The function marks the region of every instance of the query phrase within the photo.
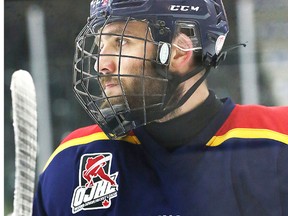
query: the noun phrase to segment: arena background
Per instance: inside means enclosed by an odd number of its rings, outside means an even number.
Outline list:
[[[4,131],[4,215],[12,212],[13,204],[14,176],[15,167],[14,162],[14,137],[12,123],[10,84],[12,72],[18,69],[24,69],[30,71],[35,79],[39,79],[42,84],[36,84],[39,107],[39,143],[40,147],[38,161],[38,172],[39,174],[50,154],[57,146],[63,137],[76,128],[93,123],[75,99],[72,90],[72,64],[74,52],[74,42],[75,38],[86,22],[89,11],[89,0],[29,0],[24,1],[6,0],[4,4]],[[241,42],[248,42],[246,48],[237,49],[228,54],[226,61],[219,66],[209,77],[209,84],[216,92],[219,97],[230,97],[237,103],[255,103],[267,105],[288,105],[288,15],[288,0],[223,0],[226,8],[230,26],[230,32],[226,41],[226,46]],[[29,29],[30,22],[42,29],[44,41],[40,42],[33,38]],[[33,59],[31,47],[39,42],[41,45],[42,54]],[[33,64],[42,62],[42,69],[35,71]]]

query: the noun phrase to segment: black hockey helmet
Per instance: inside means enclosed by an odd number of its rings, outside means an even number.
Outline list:
[[[171,98],[173,98],[174,91],[180,83],[186,80],[194,75],[204,68],[207,70],[218,65],[223,45],[227,34],[229,30],[228,23],[222,0],[185,0],[181,1],[175,0],[92,0],[90,7],[90,15],[87,23],[76,39],[76,49],[73,68],[74,72],[73,83],[75,94],[84,108],[94,121],[99,125],[109,138],[117,138],[123,136],[128,132],[133,129],[146,124],[150,122],[161,118],[184,103],[191,95],[201,83],[191,87],[190,91],[179,100],[171,103]],[[158,92],[151,96],[158,99],[148,103],[144,85],[145,81],[151,79],[143,70],[142,75],[134,78],[141,79],[142,86],[138,87],[143,90],[130,96],[140,99],[141,104],[134,108],[128,99],[129,97],[126,92],[122,80],[131,76],[120,70],[120,65],[117,72],[109,76],[116,78],[118,83],[122,90],[122,94],[115,96],[108,96],[105,92],[101,80],[108,76],[102,73],[99,67],[99,59],[105,55],[101,54],[101,37],[108,34],[103,33],[103,28],[113,22],[123,22],[123,33],[110,35],[120,38],[121,42],[124,38],[132,38],[144,42],[144,53],[142,58],[136,58],[143,60],[143,65],[147,62],[151,62],[158,75],[156,78],[163,87],[161,92]],[[188,35],[192,42],[195,52],[200,53],[202,62],[200,69],[193,71],[187,75],[185,79],[179,79],[169,72],[168,68],[173,37],[180,31]],[[133,21],[147,22],[146,36],[142,38],[134,37],[125,33],[125,28]],[[147,58],[146,53],[146,43],[152,43],[155,47],[156,53],[155,58],[151,59]],[[118,65],[122,64],[120,59],[127,58],[135,59],[135,56],[122,55],[122,47],[116,55],[114,54],[107,55],[112,57],[117,56]],[[121,97],[121,103],[116,104],[112,102],[115,97]],[[151,38],[147,37],[151,33]]]

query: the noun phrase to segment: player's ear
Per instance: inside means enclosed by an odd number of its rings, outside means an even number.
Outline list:
[[[192,42],[188,36],[182,33],[180,33],[173,39],[172,46],[170,63],[169,67],[170,71],[183,73],[190,69],[192,64],[193,51],[191,50],[193,46]]]

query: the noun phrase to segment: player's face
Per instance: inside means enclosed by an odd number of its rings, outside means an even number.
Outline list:
[[[145,106],[155,103],[161,98],[164,86],[162,82],[158,80],[159,76],[155,71],[153,64],[148,60],[155,59],[156,48],[152,41],[151,35],[146,22],[134,21],[130,21],[126,27],[124,23],[119,22],[109,24],[103,28],[100,44],[100,48],[99,67],[98,71],[108,76],[101,77],[101,83],[105,93],[112,105],[119,104],[125,104],[132,108],[139,108],[144,106],[144,97],[145,99]],[[104,108],[109,106],[108,100],[103,103],[102,107]],[[146,36],[149,41],[145,40]],[[123,37],[119,36],[123,33]]]

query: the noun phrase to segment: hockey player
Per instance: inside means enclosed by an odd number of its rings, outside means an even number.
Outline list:
[[[87,24],[77,37],[74,64],[74,91],[81,104],[97,124],[76,130],[66,137],[52,155],[40,177],[34,204],[33,215],[47,215],[52,216],[77,215],[166,216],[273,216],[288,215],[288,107],[270,107],[234,104],[229,98],[218,99],[208,87],[205,80],[211,68],[216,67],[226,54],[222,48],[229,29],[224,7],[221,0],[97,0],[91,2],[90,16]]]

